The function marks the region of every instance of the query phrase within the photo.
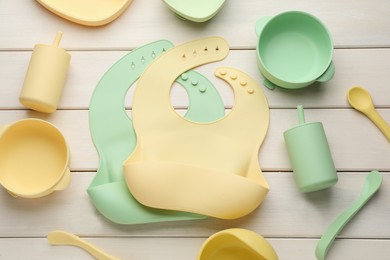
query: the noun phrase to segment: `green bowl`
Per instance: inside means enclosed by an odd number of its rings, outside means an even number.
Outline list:
[[[322,22],[312,15],[301,11],[288,11],[272,17],[263,17],[258,20],[256,24],[256,32],[258,36],[257,53],[257,61],[261,73],[265,78],[264,84],[268,87],[273,88],[276,86],[289,89],[296,89],[306,87],[317,81],[322,82],[328,81],[333,77],[335,69],[332,61],[333,51],[333,44],[330,35],[328,31]]]
[[[162,0],[168,7],[171,10],[180,18],[194,22],[202,23],[207,21],[214,17],[220,10],[224,4],[226,0]]]

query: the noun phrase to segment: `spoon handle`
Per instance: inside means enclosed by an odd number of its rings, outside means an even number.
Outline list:
[[[345,210],[342,214],[337,217],[331,225],[330,225],[317,244],[315,253],[318,260],[324,260],[327,253],[336,237],[349,221],[356,215],[359,210],[365,203],[369,199],[360,197],[352,206]]]
[[[73,234],[63,231],[53,231],[49,233],[47,237],[51,245],[71,245],[79,247],[83,249],[89,253],[97,259],[102,260],[117,260],[119,259],[115,257],[108,254],[90,243]]]
[[[368,181],[369,181],[366,177],[366,181],[362,192],[358,199],[355,201],[353,205],[348,208],[340,215],[333,221],[326,231],[321,237],[316,247],[315,253],[318,260],[324,260],[327,253],[336,237],[345,226],[357,213],[370,199],[376,192],[378,187],[374,189],[368,189],[369,186]],[[380,173],[375,171],[369,174],[375,175]]]
[[[366,114],[371,120],[381,131],[385,136],[390,143],[390,127],[387,123],[375,109],[372,110],[368,111]]]

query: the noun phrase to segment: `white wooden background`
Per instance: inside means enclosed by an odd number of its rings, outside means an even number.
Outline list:
[[[350,108],[346,100],[346,90],[355,85],[360,85],[368,89],[381,115],[390,123],[390,0],[347,0],[309,1],[276,0],[270,1],[248,0],[239,1],[229,0],[214,19],[204,24],[196,24],[178,19],[160,0],[135,0],[121,17],[105,27],[91,28],[73,24],[51,13],[32,0],[0,0],[0,124],[8,124],[16,120],[29,117],[41,118],[52,122],[60,128],[70,145],[71,157],[72,183],[68,189],[43,198],[31,200],[11,198],[2,187],[0,193],[0,259],[91,259],[88,254],[75,247],[52,247],[46,240],[47,233],[54,229],[63,229],[77,234],[121,259],[195,259],[199,249],[207,237],[220,230],[233,227],[247,228],[265,236],[273,246],[282,260],[314,260],[314,249],[319,238],[329,224],[359,196],[367,172],[375,169],[384,173],[384,181],[380,191],[340,234],[329,254],[328,259],[390,259],[390,144],[375,126],[361,114]],[[250,215],[240,219],[227,221],[210,218],[205,220],[123,226],[114,224],[99,215],[90,202],[86,190],[97,169],[98,157],[89,133],[88,118],[88,106],[91,95],[100,77],[114,62],[134,48],[159,39],[167,39],[178,44],[200,37],[217,35],[225,37],[231,46],[230,56],[223,61],[201,67],[197,70],[208,76],[221,92],[228,110],[233,104],[232,92],[224,83],[214,78],[212,69],[219,65],[233,66],[245,71],[261,83],[262,79],[256,67],[254,23],[260,16],[273,15],[286,10],[302,10],[315,15],[326,24],[334,40],[334,59],[336,74],[330,82],[298,91],[269,90],[264,88],[271,110],[270,129],[259,154],[260,164],[272,189],[261,207]],[[295,107],[299,104],[305,105],[307,121],[321,121],[324,125],[339,177],[339,182],[328,190],[307,194],[298,193],[294,182],[283,139],[283,131],[297,124]],[[37,43],[51,43],[59,29],[64,33],[61,44],[72,56],[71,65],[59,110],[50,115],[29,111],[20,105],[18,99],[33,47]],[[185,109],[187,100],[184,91],[173,89],[172,102],[178,110]],[[126,106],[131,109],[131,91]]]

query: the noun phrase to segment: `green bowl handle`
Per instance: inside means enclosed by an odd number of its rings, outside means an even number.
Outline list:
[[[265,77],[263,81],[264,86],[271,90],[273,90],[277,87],[279,87],[267,79]]]
[[[333,78],[335,71],[335,67],[333,62],[332,60],[329,66],[325,72],[318,78],[315,80],[318,82],[325,82],[331,80]]]
[[[256,21],[255,27],[255,31],[258,38],[265,25],[270,19],[271,21],[272,16],[264,16],[260,18]]]

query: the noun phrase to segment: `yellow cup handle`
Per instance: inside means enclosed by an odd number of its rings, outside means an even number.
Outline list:
[[[59,181],[53,189],[53,190],[58,191],[63,190],[69,186],[71,179],[71,173],[69,168],[67,167],[65,171],[64,175],[60,181]]]

